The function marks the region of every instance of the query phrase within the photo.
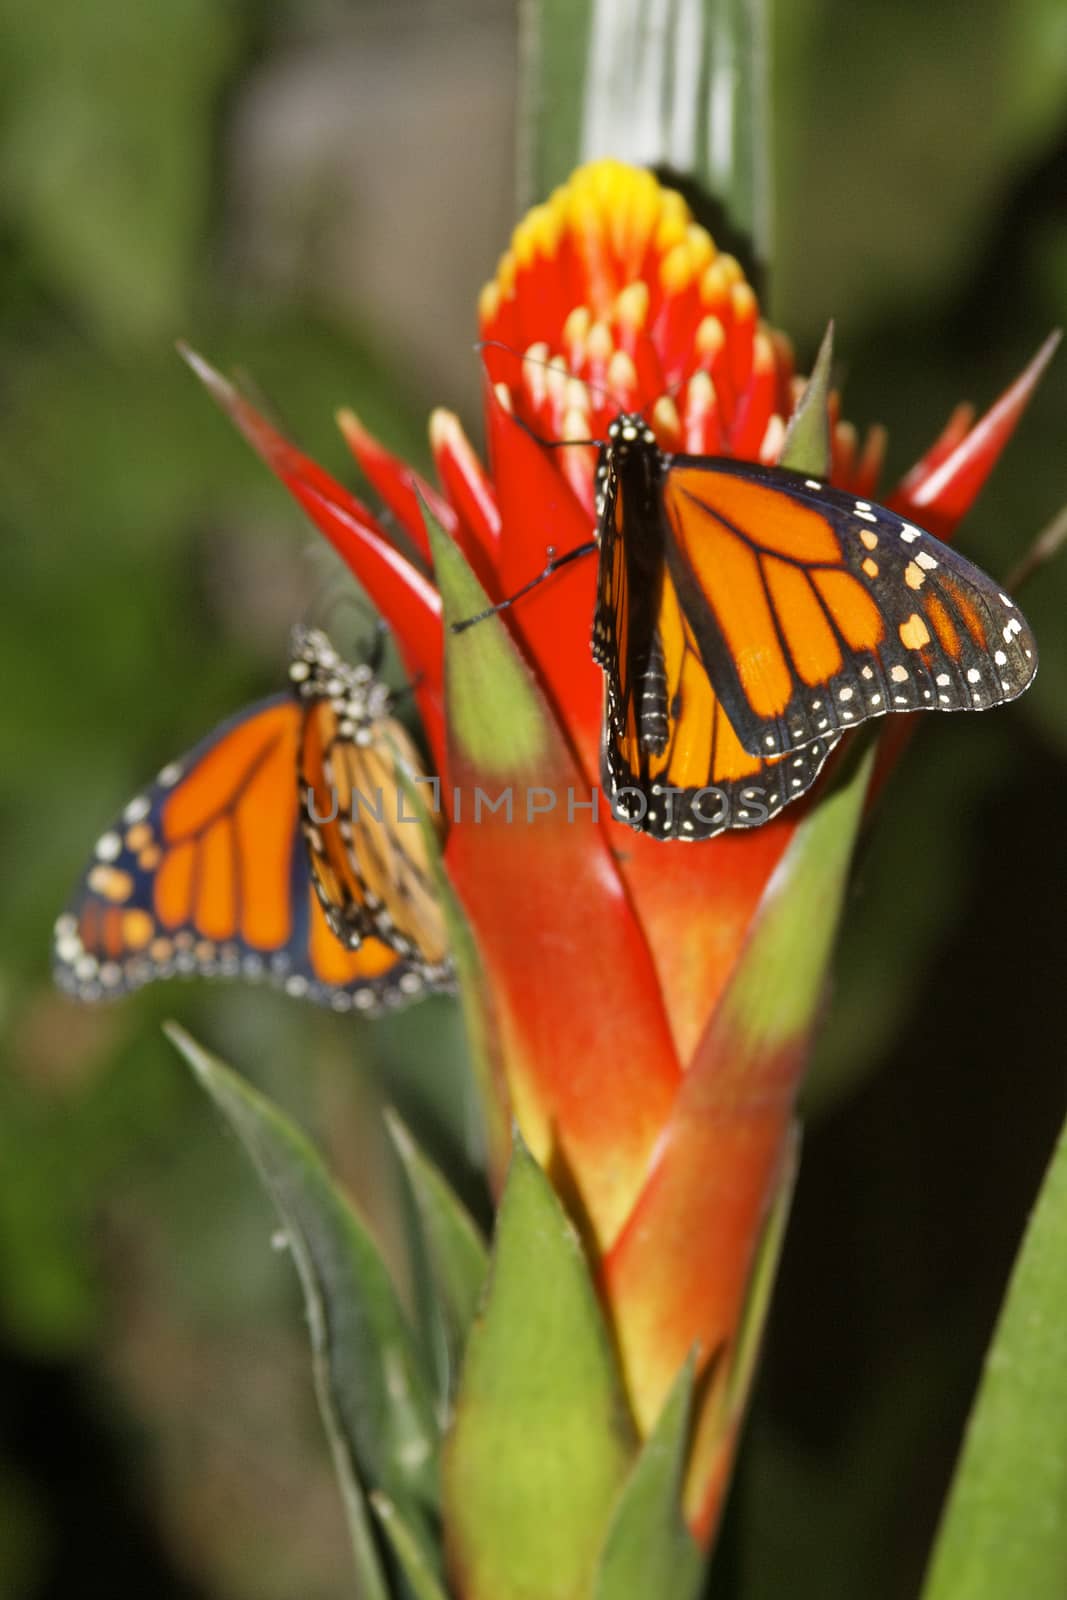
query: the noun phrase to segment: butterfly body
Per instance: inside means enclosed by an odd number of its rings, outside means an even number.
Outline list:
[[[612,425],[598,465],[598,576],[592,652],[607,676],[602,778],[620,817],[662,838],[706,839],[727,828],[757,827],[808,790],[842,733],[870,718],[903,711],[985,709],[1014,698],[1032,682],[1038,660],[1032,634],[1013,600],[975,566],[900,515],[802,473],[726,458],[663,453],[643,419],[622,414]]]
[[[68,910],[55,924],[54,969],[59,985],[87,1002],[118,996],[155,979],[195,974],[269,981],[289,994],[341,1010],[379,1011],[452,985],[440,911],[428,889],[413,914],[407,898],[394,899],[405,868],[386,860],[358,924],[340,898],[334,908],[307,843],[301,770],[309,749],[322,746],[324,726],[335,736],[337,762],[357,739],[371,751],[394,733],[384,689],[371,674],[340,664],[324,637],[296,632],[293,668],[310,652],[331,671],[317,680],[324,692],[304,692],[299,669],[291,692],[271,697],[238,712],[177,761],[168,763],[101,836]],[[425,847],[414,823],[392,840],[395,851],[412,851],[414,877],[426,885]],[[358,673],[360,715],[338,721],[334,705]],[[382,811],[397,804],[397,771],[391,754],[383,759],[389,792],[382,795]],[[363,824],[346,821],[345,850],[363,847]],[[342,817],[320,831],[334,844]]]
[[[301,823],[310,858],[312,881],[332,932],[347,948],[358,949],[365,937],[381,938],[401,955],[437,968],[446,960],[446,930],[433,884],[428,854],[415,811],[404,804],[403,783],[420,775],[420,758],[404,727],[390,714],[388,691],[368,666],[351,667],[339,659],[325,635],[315,629],[294,631],[290,678],[301,701],[312,709],[303,726],[298,761],[301,801]]]

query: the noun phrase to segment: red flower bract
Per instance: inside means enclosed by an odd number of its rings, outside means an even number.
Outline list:
[[[690,1349],[717,1363],[698,1426],[688,1497],[694,1528],[706,1535],[713,1526],[737,1421],[723,1412],[720,1373],[727,1373],[757,1241],[787,1155],[789,1122],[811,1017],[768,1017],[744,1040],[736,980],[759,929],[773,928],[788,845],[818,800],[823,785],[768,825],[689,846],[652,840],[614,822],[607,806],[528,817],[454,815],[444,859],[484,967],[501,1080],[530,1147],[552,1173],[588,1243],[615,1333],[636,1421],[647,1431]],[[598,780],[603,677],[590,656],[595,560],[570,564],[484,630],[510,630],[519,718],[479,721],[455,641],[442,627],[449,610],[430,580],[425,505],[492,601],[512,594],[544,568],[548,546],[563,554],[592,536],[595,441],[620,408],[643,411],[664,447],[775,461],[799,393],[788,340],[761,322],[756,297],[736,260],[719,252],[680,198],[645,172],[602,161],[583,169],[520,224],[479,306],[486,372],[487,470],[452,413],[436,411],[429,429],[440,489],[433,490],[344,413],[342,430],[368,480],[407,534],[416,558],[401,554],[373,513],[268,425],[225,381],[197,362],[212,391],[348,563],[391,625],[412,678],[438,770],[463,792],[515,780],[588,798]],[[1047,349],[979,424],[957,411],[939,441],[890,496],[890,503],[945,538],[978,492],[1036,383]],[[832,480],[858,494],[874,495],[884,436],[874,429],[862,448],[831,397]],[[484,651],[477,628],[461,636],[465,651]],[[548,451],[535,439],[573,442]]]

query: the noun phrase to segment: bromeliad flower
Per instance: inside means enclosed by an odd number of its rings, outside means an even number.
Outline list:
[[[596,520],[597,448],[619,409],[642,415],[664,450],[785,462],[866,500],[876,491],[885,437],[874,428],[861,445],[828,389],[828,348],[806,387],[795,379],[789,341],[760,321],[757,299],[741,268],[651,175],[609,161],[587,166],[521,223],[479,305],[486,372],[486,467],[452,412],[435,411],[429,428],[439,487],[431,487],[343,411],[339,423],[363,473],[407,539],[403,550],[372,511],[299,451],[199,357],[188,358],[219,401],[343,557],[390,624],[413,683],[449,818],[443,864],[458,905],[452,940],[484,1096],[494,1182],[504,1185],[511,1119],[554,1186],[583,1242],[622,1369],[610,1449],[578,1487],[562,1470],[559,1506],[545,1507],[545,1482],[500,1460],[500,1442],[529,1395],[530,1373],[492,1361],[495,1308],[514,1288],[500,1260],[472,1338],[444,1463],[445,1530],[458,1592],[482,1600],[524,1591],[506,1581],[500,1552],[517,1527],[560,1516],[575,1574],[591,1571],[638,1440],[664,1424],[685,1380],[693,1409],[683,1495],[690,1527],[706,1542],[715,1526],[744,1401],[792,1168],[792,1108],[823,983],[848,862],[875,766],[870,750],[846,750],[809,796],[763,826],[681,848],[624,827],[599,794],[604,683],[590,651],[597,562],[574,560],[505,611],[457,634],[450,626],[510,598],[546,567],[546,549],[563,555],[589,542]],[[1047,347],[979,423],[961,409],[887,503],[944,538],[967,509],[1007,441],[1048,357]],[[484,1530],[494,1517],[511,1531],[494,1546]]]

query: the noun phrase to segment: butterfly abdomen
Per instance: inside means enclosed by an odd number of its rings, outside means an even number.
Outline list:
[[[643,749],[653,755],[661,755],[666,748],[669,735],[668,708],[668,686],[661,642],[657,634],[653,640],[651,651],[640,680],[638,711],[639,739]]]

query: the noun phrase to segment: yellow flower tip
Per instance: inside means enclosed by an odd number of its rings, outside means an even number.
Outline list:
[[[838,421],[834,429],[834,439],[835,453],[839,453],[846,463],[851,463],[856,453],[858,438],[856,427],[849,421]]]
[[[352,452],[358,453],[360,449],[373,441],[356,413],[349,407],[341,407],[335,413],[335,423]]]
[[[753,350],[753,371],[762,375],[774,371],[776,366],[776,355],[773,340],[765,330],[758,329],[755,335]]]
[[[722,351],[726,341],[725,331],[722,323],[717,316],[709,315],[702,318],[697,328],[695,338],[696,351],[700,358],[715,358]]]
[[[731,285],[745,282],[745,277],[742,267],[734,256],[724,253],[717,256],[717,263],[726,276],[726,281]]]
[[[668,296],[678,296],[691,284],[693,277],[692,263],[686,241],[683,239],[666,254],[660,265],[660,280],[664,293]]]
[[[552,190],[546,203],[559,217],[565,209],[568,190],[567,182],[558,185]]]
[[[575,192],[588,193],[604,206],[613,210],[626,203],[633,191],[639,187],[644,176],[642,169],[632,167],[616,158],[608,157],[592,160],[576,169],[569,180],[570,185]]]
[[[583,186],[571,190],[567,198],[567,226],[572,232],[582,236],[596,236],[601,230],[603,213],[595,193]]]
[[[564,392],[564,406],[566,410],[580,410],[588,412],[590,408],[590,394],[585,382],[580,378],[571,376],[568,380]]]
[[[518,269],[528,268],[540,257],[552,257],[558,245],[559,225],[551,205],[543,204],[535,207],[523,218],[513,231],[510,252]]]
[[[686,394],[686,413],[703,416],[717,407],[717,398],[710,374],[702,369],[698,369],[689,379]]]
[[[516,271],[531,264],[536,253],[536,231],[535,214],[531,213],[515,227],[512,235],[509,254],[515,265]]]
[[[610,359],[607,370],[607,384],[618,399],[627,401],[637,391],[638,379],[636,367],[628,351],[616,350]]]
[[[678,191],[659,188],[660,206],[663,219],[673,225],[680,224],[684,231],[692,221],[692,215],[687,203]]]
[[[602,321],[594,322],[589,331],[587,346],[588,354],[591,360],[605,363],[609,361],[614,347],[614,340],[607,324]]]
[[[557,214],[550,205],[542,205],[536,209],[535,235],[538,252],[541,256],[550,257],[556,253],[560,239],[560,228]]]
[[[494,279],[484,285],[479,295],[477,308],[479,327],[484,331],[495,319],[499,310],[501,297],[499,287]]]
[[[652,427],[660,443],[670,448],[675,446],[681,437],[681,421],[674,399],[666,395],[661,395],[654,404],[651,416]]]
[[[773,413],[768,421],[763,440],[758,453],[762,462],[774,464],[778,462],[785,443],[786,427],[784,419],[777,413]]]
[[[460,420],[454,412],[442,407],[432,409],[428,424],[428,432],[431,449],[435,455],[446,450],[456,451],[465,447],[466,439]]]
[[[549,346],[542,340],[530,344],[522,355],[518,378],[518,383],[528,394],[535,406],[539,406],[545,395],[547,387],[547,369],[549,365]]]
[[[506,384],[500,383],[494,384],[494,393],[497,400],[503,410],[510,415],[513,414],[513,406],[511,393],[509,388]]]
[[[548,393],[556,405],[562,405],[568,382],[571,376],[570,372],[564,357],[557,353],[548,360],[545,377]]]
[[[888,430],[883,424],[873,424],[869,429],[864,443],[860,463],[860,470],[873,482],[878,479],[884,465],[888,442]]]
[[[713,239],[706,229],[699,224],[691,223],[688,227],[686,233],[694,275],[698,276],[716,259],[717,251]]]
[[[583,304],[574,307],[568,315],[563,325],[562,336],[564,345],[568,347],[576,346],[581,347],[585,344],[592,321],[591,311]]]
[[[729,299],[731,287],[727,271],[722,264],[723,257],[717,257],[701,274],[700,289],[701,304],[710,310],[719,311],[725,307]]]
[[[641,177],[646,180],[637,187],[632,195],[629,210],[622,218],[622,227],[620,231],[621,242],[632,246],[641,254],[655,226],[660,208],[660,190],[654,178],[649,173],[642,173]]]
[[[482,324],[487,326],[516,290],[520,272],[557,257],[566,238],[573,240],[579,262],[589,263],[591,306],[596,313],[635,329],[648,321],[648,285],[631,281],[642,269],[649,250],[665,264],[664,287],[667,293],[678,293],[718,259],[715,243],[706,229],[696,224],[684,199],[675,191],[663,188],[651,173],[614,159],[602,159],[581,166],[541,204],[533,208],[514,229],[510,247],[499,262],[493,286],[484,289],[478,306]],[[572,348],[580,345],[584,329],[568,320],[565,337]],[[610,302],[612,279],[630,284]],[[741,275],[735,263],[728,271],[728,283]]]
[[[654,243],[657,251],[662,255],[685,243],[688,224],[688,214],[682,217],[666,211],[660,218],[656,228]]]
[[[565,441],[587,443],[590,438],[590,415],[587,404],[580,407],[572,406],[565,411],[562,419],[561,436]]]
[[[730,300],[731,308],[735,317],[739,321],[754,321],[758,314],[758,302],[754,291],[747,281],[740,281],[732,284],[730,288]]]
[[[509,250],[502,256],[497,269],[496,281],[501,298],[508,299],[514,295],[517,273],[517,265],[514,254]]]
[[[776,353],[779,361],[784,368],[791,370],[795,364],[795,347],[793,341],[787,333],[778,329],[770,329],[770,333],[775,345]]]
[[[620,326],[636,331],[644,327],[647,321],[650,303],[650,295],[648,286],[642,279],[630,284],[618,294],[615,304],[615,317]]]

